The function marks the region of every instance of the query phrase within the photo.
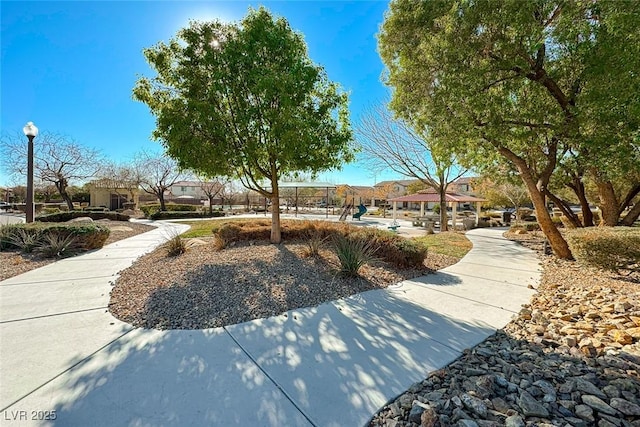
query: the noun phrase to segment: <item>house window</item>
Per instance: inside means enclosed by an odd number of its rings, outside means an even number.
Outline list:
[[[187,188],[184,186],[181,187],[181,192],[183,192],[183,193],[187,191]]]

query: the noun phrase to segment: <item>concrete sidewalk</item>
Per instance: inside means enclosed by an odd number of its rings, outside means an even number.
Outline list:
[[[203,330],[163,331],[136,329],[113,318],[107,311],[110,287],[120,269],[127,267],[137,256],[154,248],[175,224],[162,224],[160,229],[118,242],[92,253],[70,259],[0,282],[0,425],[121,426],[256,425],[275,426],[362,426],[380,407],[431,371],[444,366],[506,324],[534,292],[526,286],[537,284],[541,272],[534,253],[500,237],[503,230],[479,229],[467,233],[475,247],[461,262],[440,272],[382,290],[371,291],[315,307],[291,311],[282,315],[221,328]],[[38,420],[48,415],[53,421]]]

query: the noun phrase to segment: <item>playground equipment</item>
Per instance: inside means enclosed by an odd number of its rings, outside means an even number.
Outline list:
[[[358,207],[358,212],[353,214],[353,219],[356,219],[361,220],[361,216],[367,212],[367,208],[362,204],[361,203]]]
[[[345,221],[346,219],[346,218],[351,211],[353,207],[353,205],[349,203],[345,205],[339,219],[339,221]]]

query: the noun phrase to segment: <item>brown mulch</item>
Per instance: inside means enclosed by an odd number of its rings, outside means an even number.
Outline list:
[[[46,265],[56,261],[58,259],[52,258],[45,258],[36,254],[27,254],[15,251],[0,251],[0,281],[4,280],[29,271]],[[105,243],[107,245],[154,229],[155,227],[149,225],[133,222],[127,222],[103,220],[99,220],[98,223],[105,225],[110,228],[111,232]]]
[[[380,262],[362,267],[358,277],[346,277],[339,272],[337,256],[330,250],[322,250],[319,257],[305,257],[306,245],[301,242],[274,245],[262,242],[249,242],[221,250],[214,249],[212,243],[198,239],[199,244],[178,257],[167,257],[165,249],[161,248],[143,257],[131,267],[122,272],[111,294],[110,311],[115,317],[139,327],[162,329],[199,329],[229,325],[280,314],[293,309],[314,306],[330,301],[373,289],[380,289],[407,279],[418,277],[457,262],[455,258],[430,253],[422,269],[402,269]]]

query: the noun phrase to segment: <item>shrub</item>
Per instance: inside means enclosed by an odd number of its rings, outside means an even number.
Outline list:
[[[618,273],[640,272],[640,229],[628,227],[591,227],[580,229],[575,229],[567,233],[567,240],[574,256],[578,262]]]
[[[305,256],[310,257],[315,257],[319,256],[319,251],[324,245],[329,236],[323,236],[323,232],[315,228],[313,228],[308,230],[307,229],[305,242],[307,247],[304,253]]]
[[[168,203],[165,204],[166,212],[196,212],[200,206],[195,205],[181,204]],[[142,205],[138,208],[144,213],[145,217],[149,217],[155,213],[160,212],[160,205],[156,203],[157,204],[152,204]]]
[[[164,245],[167,251],[167,256],[174,257],[180,255],[186,252],[186,243],[179,234],[173,234]]]
[[[74,255],[74,250],[76,246],[76,239],[71,235],[64,236],[61,234],[49,233],[45,233],[42,238],[40,246],[37,249],[42,255],[48,258],[60,258]]]
[[[19,248],[22,252],[27,253],[31,253],[35,249],[41,244],[41,239],[42,235],[41,230],[33,229],[19,228],[15,232],[11,234],[9,238],[11,244],[15,247]]]
[[[0,226],[0,251],[3,250],[17,247],[12,243],[15,234],[19,232],[19,230],[24,227],[20,224],[9,224]]]
[[[371,242],[360,237],[350,236],[340,236],[334,237],[334,244],[337,256],[339,260],[341,273],[347,276],[357,276],[359,271],[362,266],[375,260],[374,256],[376,251]]]
[[[184,211],[157,211],[147,216],[152,220],[173,219],[180,219],[201,218],[218,217],[222,217],[226,215],[223,212],[215,211],[210,215],[206,212]]]
[[[102,212],[80,211],[68,211],[64,212],[58,212],[56,213],[39,216],[35,219],[39,222],[66,222],[72,219],[82,217],[88,217],[94,220],[107,219],[115,221],[129,221],[130,216],[115,212]]]
[[[365,240],[370,241],[375,249],[378,256],[386,261],[401,267],[417,267],[422,266],[426,257],[428,252],[428,247],[414,240],[407,239],[389,231],[381,230],[373,228],[363,228],[352,231],[353,233]]]
[[[357,227],[342,223],[336,223],[320,221],[282,221],[281,226],[283,240],[302,240],[309,246],[309,236],[312,235],[321,240],[334,239],[338,236],[352,235],[357,238],[372,242],[377,255],[382,259],[401,267],[418,267],[422,266],[427,255],[427,247],[411,239],[407,239],[389,231],[366,227],[366,228]],[[234,242],[254,240],[268,240],[270,236],[271,220],[231,220],[221,222],[213,226],[212,231],[216,238],[215,246],[219,249],[227,247]],[[308,252],[314,252],[315,249],[309,248]]]
[[[19,224],[1,227],[0,240],[4,248],[18,248],[25,252],[29,252],[46,244],[54,240],[49,240],[48,236],[53,236],[52,239],[59,237],[61,241],[72,237],[74,249],[89,250],[102,247],[110,234],[109,228],[100,224],[91,223],[85,224],[67,224],[61,223],[51,224],[34,222],[30,224]]]

